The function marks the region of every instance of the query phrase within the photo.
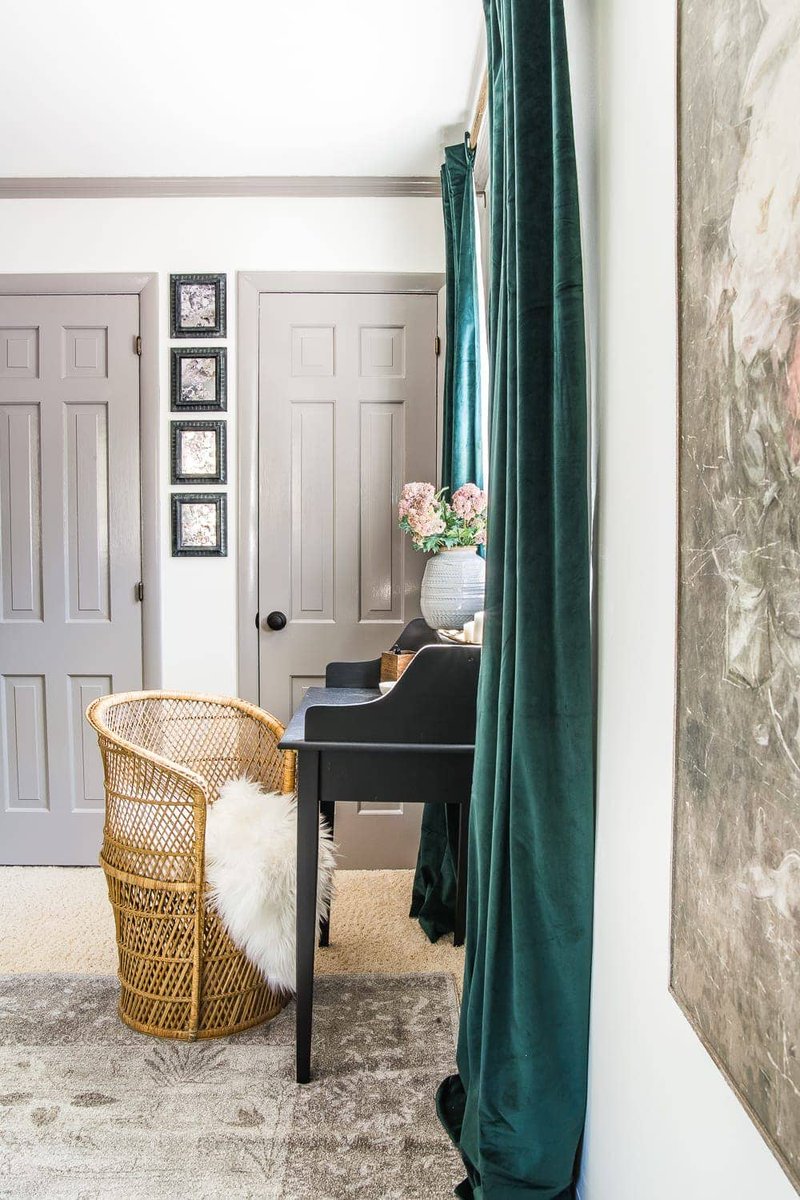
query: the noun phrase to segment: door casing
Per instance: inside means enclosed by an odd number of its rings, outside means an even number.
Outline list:
[[[154,689],[161,686],[162,641],[161,628],[161,525],[159,507],[161,491],[160,460],[159,363],[159,322],[158,277],[155,273],[36,274],[0,274],[0,295],[136,295],[139,299],[142,351],[140,361],[140,474],[142,535],[142,581],[144,588],[142,619],[143,682],[145,688]]]
[[[258,608],[259,531],[258,524],[259,500],[258,421],[259,399],[259,323],[260,295],[267,293],[357,293],[441,295],[438,312],[439,334],[443,341],[443,292],[445,277],[440,273],[248,272],[237,274],[237,406],[238,428],[238,620],[237,624],[238,694],[253,703],[259,703],[258,632],[255,619]],[[442,353],[437,374],[437,405],[441,405]]]

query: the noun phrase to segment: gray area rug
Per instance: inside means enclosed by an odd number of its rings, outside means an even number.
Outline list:
[[[290,1006],[272,1023],[233,1037],[189,1044],[146,1037],[130,1030],[117,1019],[117,981],[106,977],[35,975],[0,976],[0,1197],[5,1200],[45,1197],[49,1200],[246,1200],[437,1200],[449,1196],[462,1174],[457,1156],[436,1120],[434,1099],[437,1083],[454,1069],[457,996],[449,974],[403,976],[321,976],[316,981],[313,1083],[300,1088],[294,1081],[294,1006]]]

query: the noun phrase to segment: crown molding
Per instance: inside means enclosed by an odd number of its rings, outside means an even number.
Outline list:
[[[250,176],[114,177],[0,177],[0,199],[73,198],[77,199],[114,198],[269,197],[428,197],[441,195],[440,179],[435,176]]]

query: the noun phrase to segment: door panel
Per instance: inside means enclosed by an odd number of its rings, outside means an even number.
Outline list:
[[[46,723],[44,677],[4,675],[4,725],[2,742],[6,750],[8,782],[6,793],[6,804],[8,811],[49,811],[47,758],[44,732]]]
[[[73,404],[64,405],[65,432],[64,444],[67,467],[66,484],[68,527],[67,551],[69,582],[69,614],[71,620],[110,620],[110,589],[108,543],[108,484],[107,471],[108,435],[105,405]]]
[[[262,294],[260,312],[259,411],[259,487],[260,703],[285,722],[308,687],[321,685],[328,661],[373,658],[392,645],[406,623],[419,614],[419,589],[425,562],[397,528],[396,509],[401,485],[408,479],[435,480],[437,471],[436,335],[437,297],[405,295]],[[391,809],[352,805],[337,806],[337,834],[343,865],[352,867],[409,866],[415,861],[421,812],[417,804]],[[264,619],[273,609],[285,613],[289,621],[282,631],[270,631]]]
[[[105,799],[104,793],[102,761],[98,752],[96,735],[85,719],[86,709],[93,701],[114,691],[111,676],[71,676],[69,681],[70,691],[70,754],[72,773],[72,812],[103,812]]]
[[[0,297],[0,739],[0,863],[95,864],[102,837],[103,792],[101,764],[95,740],[82,719],[86,704],[97,695],[142,687],[141,608],[134,589],[141,576],[139,433],[139,362],[134,343],[139,330],[139,297],[129,296]]]
[[[403,606],[402,574],[403,570],[403,543],[396,516],[397,499],[404,480],[400,478],[405,460],[405,405],[394,403],[365,403],[361,405],[360,458],[361,463],[360,516],[361,543],[360,576],[361,588],[360,621],[401,621]]]
[[[40,620],[42,616],[40,492],[39,481],[39,443],[40,409],[39,404],[0,405],[0,460],[7,468],[0,473],[0,505],[2,509],[2,544],[8,547],[2,581],[2,620]]]
[[[335,498],[334,491],[334,408],[332,404],[299,404],[292,405],[291,476],[292,483],[291,512],[291,557],[292,569],[291,592],[291,616],[294,621],[334,621],[333,562]]]

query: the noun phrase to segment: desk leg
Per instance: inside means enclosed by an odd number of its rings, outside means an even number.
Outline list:
[[[457,878],[456,903],[454,926],[454,945],[459,946],[464,944],[466,919],[466,905],[468,854],[468,840],[470,805],[468,797],[459,806],[459,824]]]
[[[310,1078],[315,946],[316,936],[316,902],[319,813],[319,751],[300,750],[298,754],[297,813],[297,914],[296,937],[296,1078],[298,1083],[307,1083]]]
[[[321,814],[328,826],[332,836],[334,833],[335,811],[335,802],[323,802],[320,805]],[[330,905],[327,914],[321,919],[320,926],[319,947],[325,947],[329,946],[330,934]]]

